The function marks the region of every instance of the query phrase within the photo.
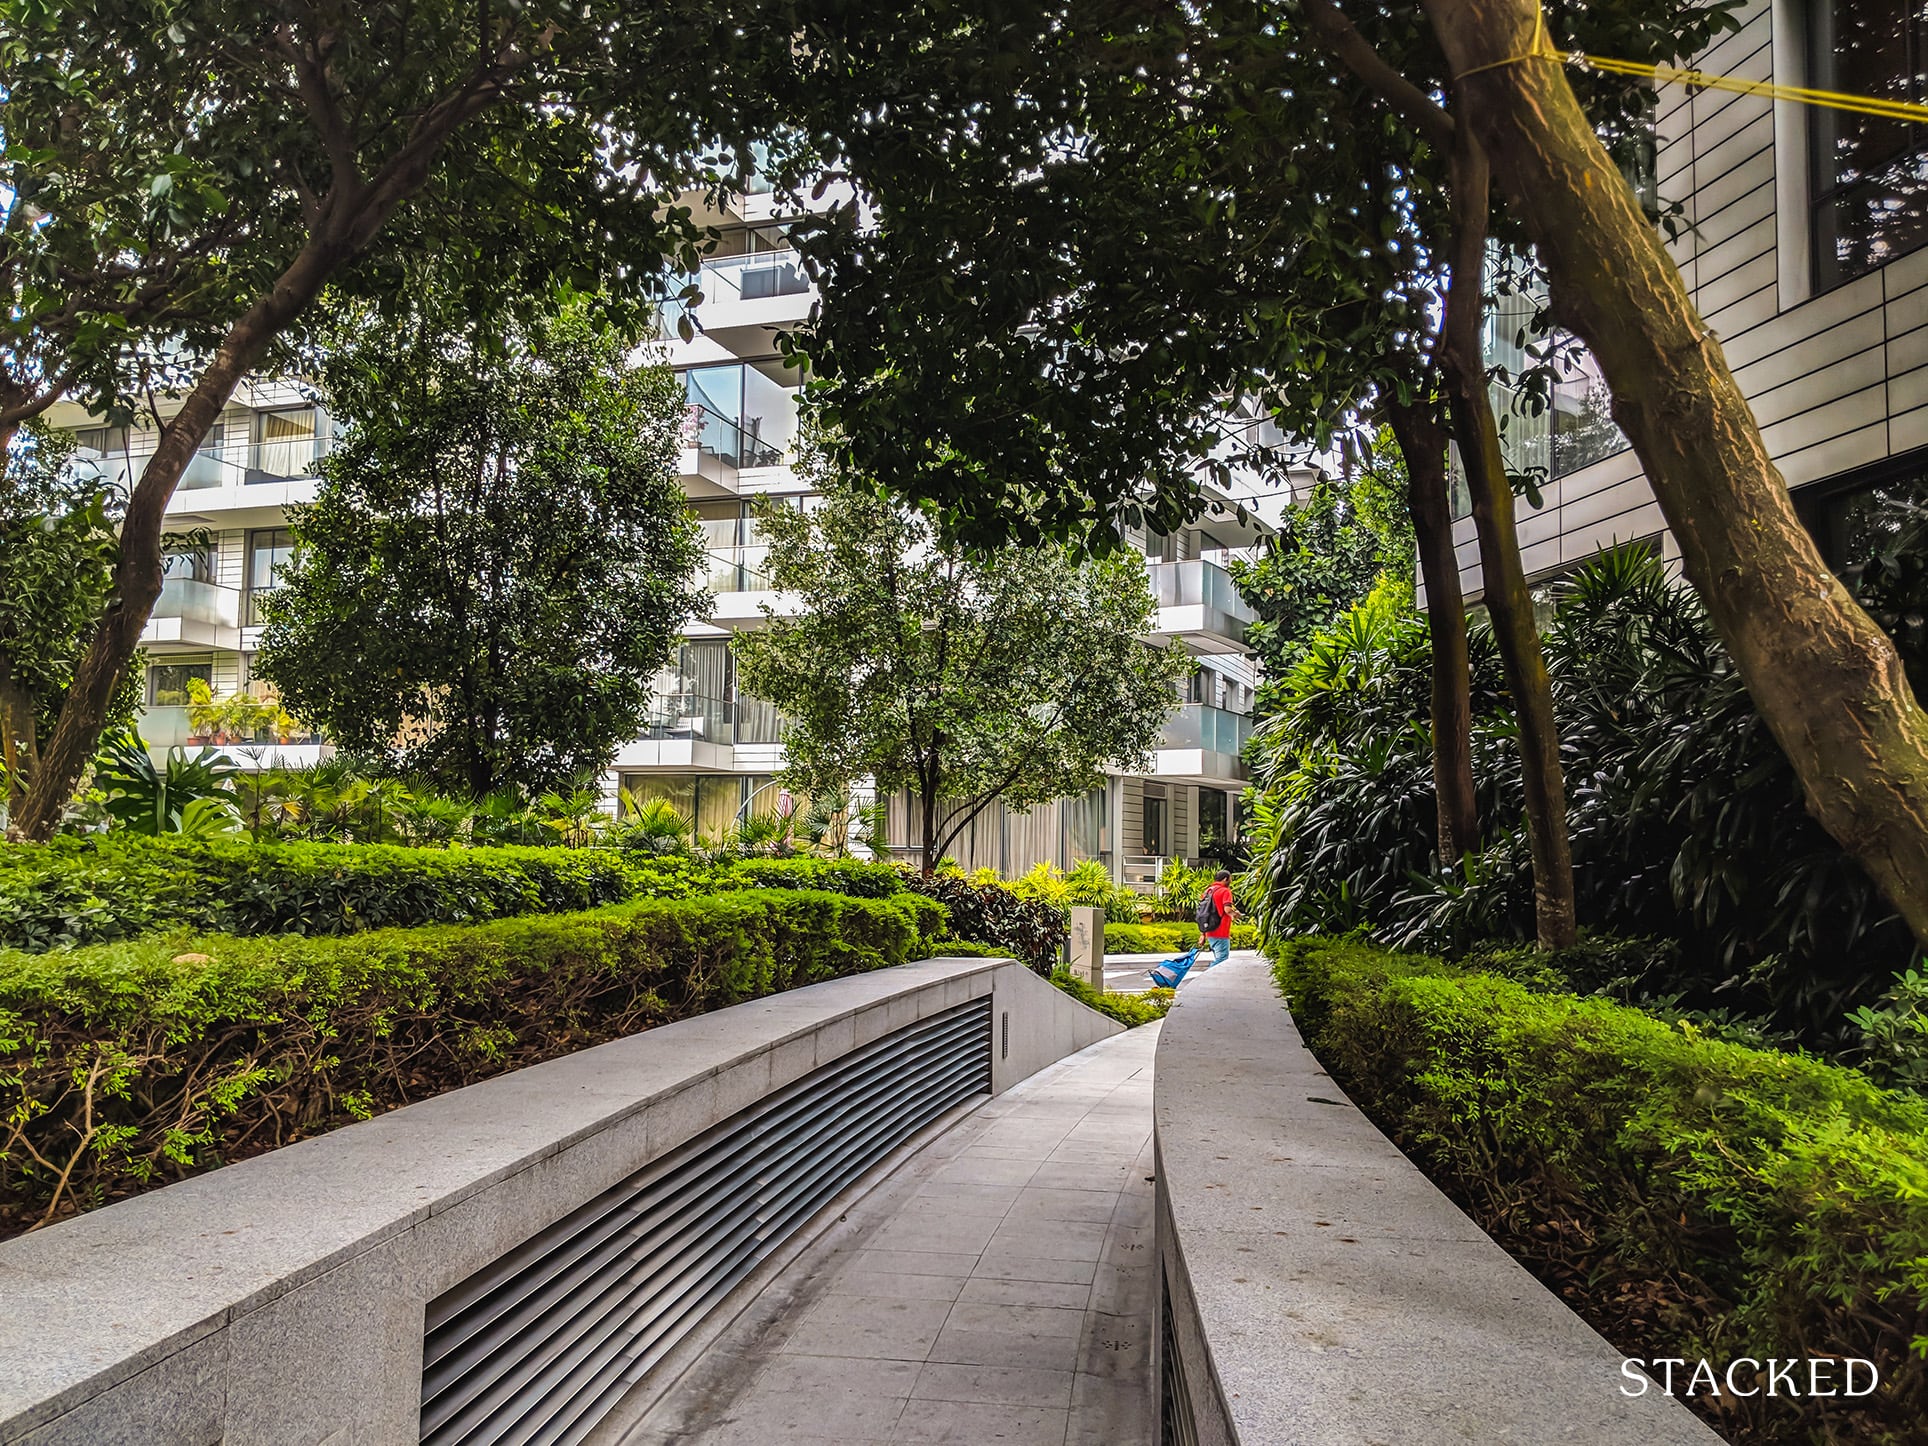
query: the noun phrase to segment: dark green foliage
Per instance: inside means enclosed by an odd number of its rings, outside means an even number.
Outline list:
[[[137,729],[129,728],[105,736],[103,750],[95,765],[94,785],[107,794],[103,809],[126,830],[142,835],[193,834],[208,826],[217,831],[234,826],[232,782],[241,772],[240,767],[215,749],[204,747],[191,756],[178,746],[170,748],[162,765],[157,767]]]
[[[1720,1425],[1737,1442],[1915,1442],[1928,1404],[1928,1366],[1916,1347],[1928,1315],[1928,1102],[1880,1090],[1859,1073],[1788,1052],[1746,1047],[1600,999],[1584,999],[1350,941],[1300,940],[1282,945],[1277,973],[1308,1043],[1360,1106],[1493,1234],[1629,1355],[1699,1357],[1861,1356],[1878,1362],[1883,1385],[1866,1404],[1781,1398],[1728,1399]]]
[[[105,838],[62,838],[51,844],[0,846],[0,947],[38,950],[132,937],[165,928],[209,929],[236,935],[282,934],[333,935],[386,927],[478,922],[511,915],[579,910],[641,897],[672,898],[749,888],[798,887],[880,898],[900,888],[901,872],[889,866],[801,859],[710,864],[683,857],[652,857],[622,850],[503,847],[432,849],[394,846],[139,839],[112,834]]]
[[[1175,997],[1175,992],[1170,990],[1152,990],[1142,994],[1122,994],[1099,990],[1066,968],[1058,968],[1051,973],[1050,982],[1086,1006],[1106,1015],[1129,1028],[1157,1021],[1166,1015]]]
[[[603,768],[643,723],[652,699],[651,677],[698,606],[701,543],[676,480],[684,391],[664,368],[630,366],[627,341],[572,309],[508,337],[504,355],[486,350],[438,312],[409,345],[380,334],[332,354],[325,372],[332,405],[349,426],[341,446],[323,462],[324,482],[315,502],[295,513],[296,555],[266,603],[267,620],[255,666],[295,712],[319,725],[344,748],[476,800],[509,783],[536,795]]]
[[[1579,920],[1586,927],[1679,940],[1679,953],[1667,962],[1588,981],[1626,997],[1760,1017],[1813,1043],[1837,1042],[1844,1013],[1877,997],[1911,956],[1911,940],[1863,873],[1807,814],[1798,780],[1758,715],[1694,594],[1671,584],[1654,558],[1632,548],[1605,552],[1553,588],[1546,649],[1563,743]],[[1457,953],[1487,940],[1531,940],[1534,914],[1525,841],[1518,832],[1520,782],[1509,717],[1498,706],[1485,630],[1474,633],[1474,756],[1483,818],[1496,833],[1454,873],[1436,870],[1425,683],[1429,647],[1423,618],[1375,599],[1318,640],[1288,682],[1286,707],[1261,735],[1261,863],[1266,921],[1274,932],[1342,933],[1365,924],[1387,943]]]
[[[1869,520],[1871,554],[1853,584],[1857,599],[1898,646],[1917,698],[1928,696],[1928,506],[1895,497]]]
[[[927,957],[946,923],[943,909],[913,894],[866,900],[806,889],[728,891],[711,897],[640,901],[586,913],[368,933],[345,939],[172,937],[43,955],[0,952],[0,1230],[19,1230],[465,1084],[696,1013],[829,978]]]
[[[1068,931],[1064,914],[1042,899],[1024,899],[1001,884],[976,884],[955,873],[941,871],[930,875],[906,874],[904,881],[908,889],[941,902],[949,910],[953,936],[996,946],[1037,973],[1048,976],[1059,962]]]
[[[1385,578],[1412,584],[1415,569],[1414,536],[1406,501],[1404,469],[1389,438],[1383,438],[1370,466],[1354,475],[1336,477],[1321,473],[1308,495],[1285,511],[1276,535],[1267,538],[1261,556],[1254,561],[1234,560],[1228,568],[1243,597],[1259,616],[1246,635],[1265,668],[1259,711],[1267,711],[1266,696],[1304,653],[1312,638],[1361,601]]]

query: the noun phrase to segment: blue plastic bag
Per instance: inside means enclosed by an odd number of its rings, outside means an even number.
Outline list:
[[[1188,953],[1164,962],[1148,971],[1148,976],[1154,987],[1175,989],[1192,966],[1199,952],[1199,947],[1195,946]]]

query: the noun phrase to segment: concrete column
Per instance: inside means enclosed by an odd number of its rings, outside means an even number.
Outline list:
[[[1100,991],[1104,990],[1104,935],[1105,913],[1102,908],[1075,906],[1070,909],[1070,925],[1067,945],[1070,971]]]

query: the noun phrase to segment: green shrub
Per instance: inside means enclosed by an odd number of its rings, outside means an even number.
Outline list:
[[[862,897],[884,897],[902,888],[902,873],[889,865],[807,859],[735,861],[721,864],[617,849],[521,847],[425,848],[388,845],[146,839],[114,835],[0,847],[0,947],[41,950],[138,936],[157,929],[190,928],[246,936],[287,933],[326,935],[435,923],[468,923],[523,914],[582,910],[635,898],[673,898],[753,887],[813,888]]]
[[[1915,1441],[1928,1397],[1928,1101],[1880,1089],[1860,1073],[1794,1053],[1741,1046],[1603,999],[1534,991],[1514,981],[1347,941],[1299,940],[1282,947],[1277,974],[1311,1047],[1364,1109],[1483,1224],[1631,1355],[1716,1359],[1848,1354],[1876,1361],[1883,1385],[1864,1405],[1835,1402],[1825,1423],[1818,1403],[1787,1397],[1729,1401],[1723,1428],[1746,1441]]]
[[[1159,1020],[1167,1014],[1175,996],[1173,990],[1152,990],[1140,995],[1116,993],[1096,989],[1087,981],[1064,968],[1058,968],[1050,976],[1051,982],[1086,1006],[1105,1014],[1129,1028]]]
[[[1042,900],[1021,898],[1002,883],[975,883],[958,873],[941,871],[929,876],[906,873],[901,875],[907,888],[944,904],[950,913],[954,935],[998,947],[1039,974],[1048,975],[1057,964],[1068,932],[1063,914]]]
[[[17,1230],[461,1085],[695,1013],[828,978],[926,957],[948,923],[942,907],[908,892],[879,900],[788,889],[733,890],[701,898],[639,901],[587,912],[321,938],[154,937],[47,954],[0,952],[0,1227]]]
[[[999,946],[964,940],[947,938],[935,940],[931,945],[932,957],[987,958],[1010,958],[1009,951]]]
[[[1107,953],[1177,953],[1187,951],[1200,937],[1196,924],[1151,922],[1143,924],[1107,924],[1105,928],[1105,949]],[[1230,938],[1233,949],[1247,949],[1259,947],[1257,926],[1236,922],[1232,927]]]

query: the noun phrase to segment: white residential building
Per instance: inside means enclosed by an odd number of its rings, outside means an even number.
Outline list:
[[[692,627],[657,680],[655,709],[641,736],[621,749],[603,789],[613,808],[619,786],[642,798],[665,797],[709,834],[754,811],[780,809],[781,721],[769,703],[738,693],[728,639],[735,630],[762,624],[764,604],[779,602],[760,571],[764,553],[749,506],[759,494],[803,498],[807,487],[793,469],[798,375],[778,360],[776,336],[805,319],[816,298],[766,195],[750,194],[723,213],[698,211],[723,237],[702,268],[698,334],[678,340],[674,307],[663,319],[669,362],[684,378],[690,404],[680,480],[708,540],[710,616]],[[1178,641],[1200,661],[1146,775],[1114,775],[1102,789],[1019,815],[993,806],[953,851],[962,864],[1016,872],[1044,859],[1066,866],[1088,857],[1103,860],[1116,876],[1149,883],[1163,858],[1198,858],[1203,840],[1232,835],[1245,774],[1238,755],[1248,735],[1256,666],[1243,637],[1251,617],[1223,564],[1269,529],[1230,523],[1138,538],[1160,603],[1153,641]],[[316,464],[331,444],[331,419],[292,386],[244,387],[186,474],[167,511],[170,531],[207,533],[209,544],[177,555],[143,640],[149,657],[142,731],[153,748],[210,739],[192,726],[187,705],[190,680],[204,681],[216,697],[266,689],[251,677],[257,599],[273,587],[292,546],[285,508],[314,497]],[[153,430],[104,427],[71,406],[53,416],[125,481],[137,475],[154,445]],[[326,746],[319,738],[283,739],[264,733],[224,744],[243,765],[297,764],[318,758]],[[912,843],[910,810],[893,809],[892,845]]]
[[[1687,227],[1671,247],[1697,308],[1719,338],[1802,515],[1835,568],[1849,572],[1868,555],[1870,515],[1886,499],[1928,500],[1928,125],[1908,125],[1755,95],[1673,86],[1660,92],[1655,175],[1660,197],[1680,204]],[[1928,101],[1928,10],[1917,0],[1752,0],[1739,27],[1692,62],[1699,71],[1918,102]],[[1549,468],[1544,508],[1522,510],[1518,531],[1528,577],[1556,576],[1608,543],[1648,540],[1678,555],[1639,463],[1606,414],[1601,384],[1583,371],[1571,378],[1520,459]],[[1467,588],[1476,593],[1480,580],[1471,523],[1455,530]],[[1488,336],[1498,350],[1509,343],[1518,318],[1501,317]]]

